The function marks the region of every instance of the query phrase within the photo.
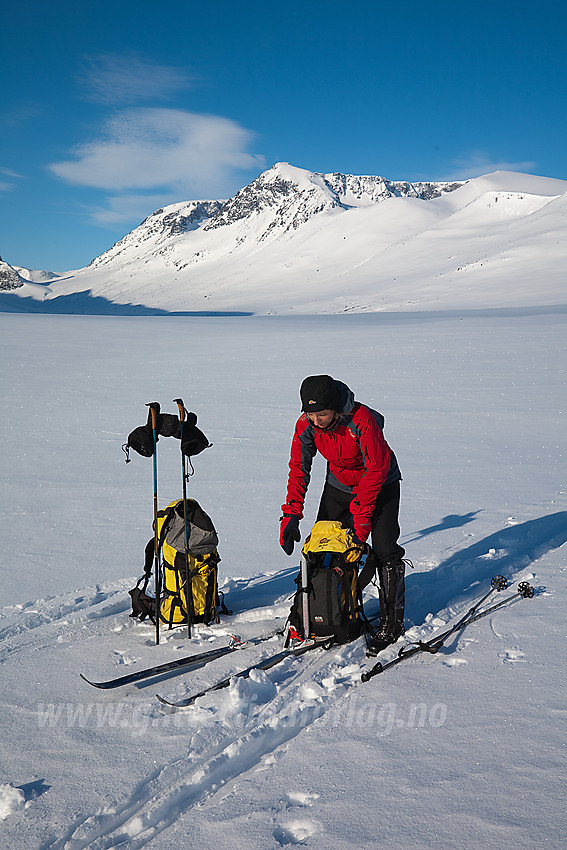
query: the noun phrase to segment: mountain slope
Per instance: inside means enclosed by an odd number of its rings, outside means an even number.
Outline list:
[[[564,270],[567,259],[566,221],[567,181],[501,171],[462,183],[423,183],[391,182],[380,177],[314,173],[280,162],[226,201],[198,201],[176,204],[159,210],[89,265],[37,293],[24,286],[19,299],[42,297],[41,309],[90,313],[95,297],[98,311],[115,310],[138,304],[153,311],[212,312],[244,311],[264,314],[294,311],[304,313],[509,306],[511,293],[519,293],[521,306],[552,305],[564,302]]]

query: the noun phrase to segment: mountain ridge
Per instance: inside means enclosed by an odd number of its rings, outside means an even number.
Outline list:
[[[78,313],[90,298],[105,299],[113,311],[138,306],[163,312],[240,311],[263,314],[425,309],[443,309],[509,306],[512,291],[522,305],[563,304],[565,294],[567,181],[512,172],[496,172],[466,181],[449,183],[393,181],[380,177],[313,172],[280,162],[226,200],[197,200],[169,205],[151,214],[136,228],[85,268],[33,290],[28,283],[18,291],[20,298],[41,298],[44,310],[59,298],[72,298]]]

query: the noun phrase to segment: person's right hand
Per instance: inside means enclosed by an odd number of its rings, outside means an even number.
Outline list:
[[[293,552],[294,544],[300,540],[299,523],[299,518],[293,515],[289,516],[285,515],[281,517],[280,534],[280,544],[282,548],[287,555],[291,555]]]

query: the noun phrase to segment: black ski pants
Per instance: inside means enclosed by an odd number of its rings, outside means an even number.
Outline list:
[[[405,596],[405,566],[402,560],[406,551],[398,543],[400,532],[399,521],[400,481],[382,487],[377,497],[375,509],[372,518],[371,545],[377,560],[376,571],[379,583],[381,615],[380,631],[396,637],[403,632]],[[316,520],[335,520],[352,529],[354,525],[350,507],[354,495],[343,491],[325,483]],[[360,571],[359,584],[362,589],[373,579],[374,567]]]

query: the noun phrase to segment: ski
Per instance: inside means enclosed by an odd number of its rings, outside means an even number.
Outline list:
[[[268,635],[250,639],[242,642],[237,636],[232,636],[228,645],[166,662],[109,680],[100,682],[93,682],[81,673],[80,677],[91,686],[101,689],[112,689],[136,683],[147,679],[177,671],[185,672],[195,667],[203,666],[208,663],[235,651],[249,647],[267,641],[276,636],[282,634],[282,630],[277,630]]]
[[[254,664],[244,670],[237,672],[191,696],[178,701],[171,701],[159,695],[156,695],[161,704],[174,708],[186,708],[191,706],[201,697],[215,691],[227,688],[233,679],[240,678],[248,678],[253,670],[268,670],[275,666],[288,657],[302,655],[312,649],[329,646],[329,638],[304,640],[299,646],[285,648],[269,657]]]
[[[471,608],[455,625],[444,632],[428,640],[404,645],[399,651],[397,657],[385,663],[378,662],[368,671],[362,674],[361,680],[364,684],[377,675],[420,652],[427,652],[435,655],[441,648],[449,636],[463,629],[469,625],[493,613],[518,598],[533,598],[535,590],[528,582],[520,582],[517,591],[482,611],[478,611],[479,607],[493,590],[503,590],[508,584],[497,586],[494,582],[502,577],[497,577],[493,581],[493,585],[490,592]]]

